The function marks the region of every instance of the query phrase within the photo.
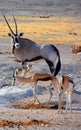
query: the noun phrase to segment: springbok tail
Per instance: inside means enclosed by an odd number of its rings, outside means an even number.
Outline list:
[[[61,68],[61,66],[60,55],[58,55],[58,61],[55,69],[54,76],[56,76],[60,70]]]

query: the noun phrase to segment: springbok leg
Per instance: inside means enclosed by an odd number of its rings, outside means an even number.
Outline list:
[[[72,114],[72,102],[71,91],[70,93],[66,92],[66,112],[67,114],[68,105],[70,105],[70,111]]]
[[[35,86],[34,95],[34,100],[33,104],[35,104],[36,100],[37,100],[39,104],[41,104],[36,95],[37,85],[37,83],[33,84],[35,85],[34,88]]]
[[[51,84],[48,86],[47,87],[49,90],[50,96],[46,104],[49,104],[51,99],[53,95],[52,88],[51,89],[52,84]]]
[[[61,92],[59,92],[58,96],[59,100],[58,98],[59,101],[58,106],[58,112],[62,113],[61,103],[62,103],[61,99],[61,95],[65,92],[63,91]]]

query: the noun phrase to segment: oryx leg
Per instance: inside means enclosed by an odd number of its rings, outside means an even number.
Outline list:
[[[12,84],[14,87],[16,79],[16,75],[17,73],[15,69],[13,69],[13,79]]]
[[[22,62],[22,68],[24,68],[25,62]]]
[[[23,76],[26,76],[27,64],[26,62],[22,62],[22,70]]]

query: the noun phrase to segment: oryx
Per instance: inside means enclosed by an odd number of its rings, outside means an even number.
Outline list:
[[[13,45],[12,52],[16,58],[18,60],[16,61],[22,62],[23,65],[26,62],[30,62],[35,60],[44,59],[48,65],[52,74],[55,76],[57,75],[61,68],[61,64],[59,51],[58,50],[54,45],[50,44],[42,45],[38,45],[38,44],[34,42],[29,39],[25,38],[21,38],[21,35],[22,37],[23,33],[18,34],[17,23],[15,17],[13,16],[14,21],[16,30],[16,32],[14,33],[9,24],[7,19],[6,18],[6,17],[3,13],[3,16],[9,28],[11,33],[9,33],[9,36],[11,36],[13,40]]]

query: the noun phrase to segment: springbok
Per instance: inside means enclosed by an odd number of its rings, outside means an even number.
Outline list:
[[[77,54],[77,53],[81,52],[81,46],[79,46],[75,47],[75,44],[71,51],[73,54]]]
[[[81,61],[81,58],[77,55],[80,51],[81,53],[81,46],[76,46],[75,48],[75,45],[74,45],[71,50],[71,52],[77,56],[76,59],[77,60],[78,58],[78,61]]]
[[[52,86],[55,92],[56,90],[58,93],[59,100],[58,107],[59,113],[61,110],[61,97],[64,92],[66,92],[66,113],[67,111],[67,106],[69,102],[70,104],[70,109],[72,112],[72,103],[71,105],[72,101],[72,96],[74,89],[74,83],[72,79],[73,78],[68,77],[70,76],[62,75],[62,79],[60,80],[59,80],[55,77],[49,74],[45,73],[34,73],[33,75],[27,78],[23,77],[22,77],[15,75],[18,81],[24,83],[34,83],[35,87],[34,96],[34,104],[36,100],[36,98],[39,103],[41,102],[37,99],[36,94],[37,82],[40,81],[51,81],[50,85],[49,86],[50,97],[48,101],[48,103],[49,103],[53,95],[51,87]]]
[[[37,83],[38,83],[38,81],[50,81],[51,80],[51,84],[49,86],[51,86],[52,84],[54,85],[57,86],[57,84],[58,83],[56,77],[53,77],[52,75],[49,74],[45,74],[45,73],[35,73],[31,76],[30,77],[21,77],[21,76],[20,77],[18,73],[14,73],[15,75],[12,76],[14,77],[14,81],[17,79],[19,82],[21,82],[21,83],[26,83],[27,84],[27,83],[33,83],[34,84],[35,90],[34,90],[34,104],[36,100],[37,99],[38,103],[40,103],[40,102],[37,98],[36,96]],[[50,90],[50,97],[49,102],[52,96],[52,92],[51,92],[51,89],[49,89]],[[13,82],[13,86],[15,82]],[[56,83],[56,84],[55,84]],[[50,87],[49,87],[50,88]]]
[[[58,89],[59,95],[59,107],[58,108],[60,113],[61,111],[61,97],[64,92],[66,92],[66,113],[67,111],[68,104],[70,104],[70,110],[72,113],[72,97],[74,90],[74,82],[72,78],[66,75],[62,75],[62,77],[59,81],[59,85]]]
[[[16,30],[16,33],[14,33],[9,24],[7,19],[6,18],[6,17],[3,13],[4,20],[5,18],[6,23],[8,26],[11,33],[9,33],[9,37],[10,35],[13,40],[13,45],[12,52],[16,58],[17,61],[22,62],[22,66],[25,62],[30,62],[35,60],[44,59],[48,65],[52,74],[55,76],[57,75],[61,68],[61,64],[59,51],[58,50],[54,45],[50,44],[43,45],[39,45],[36,43],[26,38],[22,38],[20,37],[24,34],[22,33],[18,34],[17,23],[15,17],[13,16],[14,21]]]

